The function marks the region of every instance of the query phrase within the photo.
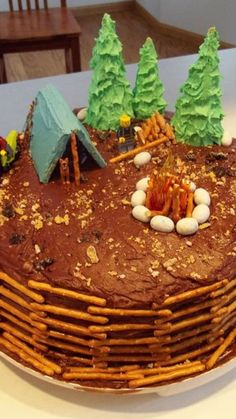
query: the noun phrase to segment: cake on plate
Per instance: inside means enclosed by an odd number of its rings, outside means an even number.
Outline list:
[[[0,350],[20,363],[51,377],[88,387],[137,390],[145,386],[161,385],[197,375],[225,362],[235,355],[236,289],[235,198],[236,194],[235,165],[235,141],[223,131],[217,33],[213,27],[209,30],[196,62],[191,68],[176,105],[175,116],[167,112],[163,86],[159,77],[156,51],[149,37],[141,49],[136,81],[133,92],[127,80],[121,53],[122,49],[112,19],[106,14],[93,51],[91,63],[93,74],[89,92],[89,108],[72,112],[56,88],[48,85],[40,91],[31,105],[23,133],[19,133],[17,144],[1,139],[1,165],[3,172],[0,193]]]

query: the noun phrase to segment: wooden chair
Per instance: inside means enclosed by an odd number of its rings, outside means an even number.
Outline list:
[[[12,53],[44,50],[61,49],[65,49],[65,55],[66,69],[67,73],[81,71],[80,52],[79,38],[81,30],[79,25],[69,9],[67,7],[67,0],[58,0],[58,8],[49,8],[49,0],[25,0],[25,2],[21,0],[14,1],[9,0],[9,12],[0,12],[0,83],[7,83],[6,71],[4,61],[4,54]],[[19,8],[14,8],[16,2]]]

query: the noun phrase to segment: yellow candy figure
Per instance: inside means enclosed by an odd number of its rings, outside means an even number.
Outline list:
[[[120,126],[117,132],[118,144],[118,148],[120,152],[126,152],[134,148],[135,146],[134,132],[133,128],[131,124],[131,119],[128,115],[124,114],[125,115],[121,115],[119,120]]]

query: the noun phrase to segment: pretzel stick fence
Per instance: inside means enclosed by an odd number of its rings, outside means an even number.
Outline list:
[[[27,287],[4,273],[0,273],[0,317],[0,348],[25,363],[45,374],[52,376],[56,374],[62,379],[95,382],[100,381],[112,386],[114,382],[121,386],[133,388],[181,379],[204,371],[215,366],[234,343],[236,336],[236,280],[223,280],[166,298],[161,304],[153,303],[151,308],[132,309],[110,308],[105,299],[80,293],[72,290],[53,286],[46,283],[30,280]],[[56,304],[51,302],[54,295],[56,296]],[[49,355],[55,362],[48,359]],[[58,365],[62,360],[63,366]]]

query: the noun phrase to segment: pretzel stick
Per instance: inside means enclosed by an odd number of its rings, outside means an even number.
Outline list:
[[[129,354],[131,353],[135,354],[146,353],[146,354],[155,353],[157,356],[157,353],[163,354],[164,353],[168,353],[170,352],[169,348],[165,347],[161,347],[160,345],[152,345],[154,346],[152,350],[151,351],[149,346],[143,346],[139,345],[137,346],[133,345],[135,346],[112,346],[110,349],[110,354],[118,354],[125,353]]]
[[[43,303],[44,301],[44,297],[41,295],[34,292],[30,290],[24,286],[20,284],[15,280],[6,274],[2,272],[0,272],[0,280],[2,280],[13,287],[20,291],[22,294],[26,295],[32,299],[33,300],[39,303]]]
[[[180,218],[180,187],[178,184],[174,184],[173,187],[172,207],[173,208],[172,215],[173,221],[176,223]]]
[[[74,177],[75,183],[78,187],[80,184],[80,171],[79,160],[77,142],[77,136],[74,131],[73,133],[72,131],[70,138],[71,151],[73,159]]]
[[[46,366],[50,368],[54,371],[59,374],[61,373],[61,367],[53,362],[48,360],[37,352],[33,350],[19,340],[8,333],[6,332],[3,333],[4,338],[5,338],[10,341],[13,345],[17,346],[25,352],[25,353],[29,354],[33,358],[37,360]]]
[[[235,309],[236,302],[235,302],[230,305],[231,306],[226,307],[223,309],[221,309],[221,315],[212,319],[212,323],[219,324],[226,321],[224,320],[226,319],[232,314],[230,313],[234,313]],[[218,316],[218,313],[215,314]]]
[[[222,286],[228,283],[228,280],[223,280],[214,284],[207,286],[200,287],[195,289],[178,294],[174,296],[168,297],[168,298],[164,300],[164,305],[168,305],[177,303],[206,294],[210,293],[211,291],[216,290]]]
[[[37,332],[37,329],[35,329],[29,326],[28,324],[21,321],[15,317],[13,316],[9,313],[4,311],[5,310],[0,310],[0,316],[1,316],[9,320],[18,327],[27,331],[31,334]]]
[[[220,289],[216,291],[213,291],[210,295],[211,298],[214,298],[220,295],[224,294],[228,291],[235,286],[236,286],[236,278],[230,281],[227,281],[226,285]]]
[[[173,197],[173,188],[170,186],[167,192],[164,206],[162,210],[160,211],[151,211],[151,213],[156,213],[154,214],[156,215],[168,215],[171,205]],[[153,214],[151,214],[152,217]]]
[[[221,318],[220,320],[221,320],[220,322],[216,324],[211,324],[214,326],[215,330],[218,330],[223,328],[224,331],[226,325],[227,328],[230,321],[231,323],[233,318],[234,320],[235,318],[235,313],[233,312],[226,316]]]
[[[91,350],[92,349],[86,349],[83,347],[76,345],[69,344],[56,340],[48,338],[44,339],[45,338],[36,337],[38,336],[34,335],[33,336],[34,339],[38,339],[39,341],[44,343],[48,345],[48,346],[52,346],[58,348],[67,350],[73,352],[80,353],[85,355],[89,355],[93,354]]]
[[[212,324],[208,324],[206,325],[200,326],[200,327],[188,330],[185,331],[169,337],[169,345],[187,338],[194,336],[196,336],[206,331],[212,330],[212,333],[216,333],[221,329],[214,328]],[[150,347],[152,346],[151,344]]]
[[[164,353],[162,354],[158,353],[160,354],[146,355],[124,355],[124,354],[120,356],[118,355],[108,355],[98,359],[100,360],[100,359],[104,361],[111,362],[154,362],[161,361],[163,362],[171,359],[170,355]]]
[[[198,304],[189,306],[189,307],[182,309],[179,310],[175,312],[174,311],[172,315],[168,321],[170,321],[175,320],[181,317],[188,316],[190,316],[189,315],[207,308],[210,307],[217,305],[222,299],[222,297],[221,297],[216,300],[208,300]],[[159,319],[161,320],[156,320],[155,323],[157,325],[161,324],[166,320],[163,320]],[[211,312],[213,313],[212,309]]]
[[[221,297],[219,297],[220,302],[219,303],[219,304],[213,307],[212,306],[211,312],[215,313],[216,312],[223,306],[226,304],[227,304],[233,299],[236,297],[236,290],[235,288],[232,292],[226,295],[224,295]]]
[[[69,309],[45,304],[44,306],[43,304],[31,303],[31,305],[32,309],[40,311],[44,311],[58,315],[66,316],[71,317],[77,319],[84,320],[97,323],[104,324],[108,322],[109,320],[108,318],[100,316],[94,316],[81,311],[75,310],[71,310]]]
[[[31,365],[38,370],[44,374],[49,376],[53,376],[55,371],[51,368],[43,364],[36,359],[30,356],[25,352],[23,350],[19,349],[19,347],[14,345],[10,342],[7,340],[0,337],[0,344],[3,346],[10,352],[17,354],[17,356],[25,362]]]
[[[113,338],[107,339],[102,342],[97,341],[95,342],[95,346],[98,346],[103,344],[112,346],[117,345],[134,345],[153,344],[159,344],[163,342],[163,340],[160,339],[155,337],[144,337],[142,338],[122,338],[124,339],[118,338]],[[169,338],[170,339],[165,339],[164,341],[167,342],[171,339]]]
[[[133,371],[135,373],[139,373],[144,375],[145,376],[155,375],[157,374],[166,373],[183,369],[193,367],[199,365],[203,364],[202,363],[201,361],[194,361],[192,362],[186,362],[182,364],[172,366],[162,367],[143,368],[139,368]]]
[[[145,144],[145,139],[142,127],[141,129],[136,132],[137,137],[138,141],[142,143],[143,144]]]
[[[236,308],[236,301],[234,301],[234,302],[227,306],[220,309],[216,314],[217,316],[221,316],[223,314],[229,314],[235,310]]]
[[[38,329],[44,331],[48,328],[47,327],[45,324],[37,322],[32,321],[31,318],[22,312],[4,301],[0,299],[0,307],[1,307],[13,314],[20,319],[25,321],[33,326]]]
[[[228,331],[229,328],[232,328],[232,326],[235,327],[236,323],[236,321],[235,316],[232,316],[229,320],[228,318],[227,324],[222,326],[222,330],[224,334],[227,330]]]
[[[199,357],[199,356],[209,352],[213,349],[223,343],[223,339],[222,337],[198,349],[173,357],[169,360],[165,361],[162,361],[161,364],[162,366],[169,365],[177,364],[181,362],[185,362],[186,360],[190,360]],[[156,362],[154,366],[160,366],[160,362]]]
[[[166,322],[158,323],[160,322],[155,322],[155,323],[158,327],[159,330],[164,330],[168,332],[171,328],[172,326],[171,322]]]
[[[159,383],[165,381],[170,381],[179,378],[184,377],[195,374],[201,372],[205,370],[205,365],[203,364],[199,364],[201,365],[189,366],[189,368],[186,364],[186,368],[183,368],[178,370],[149,377],[147,377],[140,379],[136,379],[129,381],[129,387],[132,388],[142,387],[148,385]]]
[[[130,372],[138,370],[141,367],[138,365],[129,365],[125,366],[111,367],[104,368],[92,367],[76,367],[78,366],[66,367],[65,373],[66,372],[105,372],[103,373],[110,372]]]
[[[77,356],[73,356],[67,357],[69,356],[63,353],[55,351],[57,350],[50,351],[49,349],[48,354],[48,356],[52,356],[51,357],[60,359],[64,362],[62,363],[74,362],[77,364],[82,364],[88,366],[90,365],[91,367],[94,365],[92,359],[84,358]],[[104,367],[106,366],[105,363],[102,363],[103,368]]]
[[[88,327],[82,326],[75,324],[62,321],[52,318],[46,317],[48,318],[40,319],[37,314],[33,313],[30,313],[30,318],[31,316],[32,320],[37,320],[35,321],[41,320],[48,325],[49,325],[57,329],[59,329],[72,333],[80,334],[97,338],[98,339],[102,340],[106,339],[107,335],[104,333],[92,333],[89,329]]]
[[[0,295],[2,295],[7,298],[13,301],[17,304],[25,308],[30,311],[31,309],[30,304],[28,304],[25,300],[9,290],[2,286],[0,286]]]
[[[154,335],[157,336],[161,335],[167,333],[165,332],[171,333],[175,331],[189,327],[197,324],[205,322],[212,319],[215,316],[212,314],[203,314],[192,318],[181,321],[170,326],[172,327],[166,331],[164,330],[158,330],[154,331]]]
[[[136,379],[142,378],[142,375],[137,373],[138,374],[130,374],[129,372],[125,373],[113,373],[93,372],[65,372],[62,377],[66,380],[76,380],[74,379],[83,380],[99,380],[97,381],[103,380],[126,381],[132,378],[138,378]]]
[[[6,323],[0,322],[0,329],[4,329],[3,330],[8,332],[22,340],[28,343],[38,349],[42,351],[47,351],[47,346],[39,344],[40,343],[35,342],[35,340],[30,337],[31,336],[26,335],[13,327],[10,324]]]
[[[206,364],[207,369],[211,369],[216,363],[217,361],[220,357],[226,350],[229,347],[236,337],[236,329],[235,327],[226,338],[219,348],[214,352],[208,360]]]
[[[89,347],[90,348],[94,348],[95,346],[95,340],[92,339],[88,340],[83,339],[72,335],[62,333],[52,330],[51,329],[48,333],[48,336],[53,337],[59,339],[66,340],[72,342],[77,343],[83,346]]]
[[[66,297],[93,304],[95,305],[104,306],[106,305],[106,300],[103,298],[98,297],[94,296],[91,296],[62,288],[57,288],[45,283],[29,280],[28,285],[32,288],[39,290],[46,291],[53,294],[60,295],[64,297]]]
[[[136,147],[136,148],[125,153],[123,153],[111,159],[110,158],[110,163],[116,163],[126,159],[129,158],[133,157],[137,154],[143,151],[150,149],[168,141],[170,140],[166,137],[161,138],[163,139],[159,139],[152,142],[146,144],[142,146]]]
[[[165,132],[166,126],[166,122],[164,116],[158,112],[157,113],[156,111],[155,116],[157,123],[162,131]]]
[[[87,309],[89,313],[96,314],[105,315],[124,316],[128,316],[147,317],[151,317],[163,315],[163,311],[165,316],[167,315],[171,315],[173,313],[169,310],[162,310],[158,311],[148,310],[144,310],[124,309],[117,308],[117,309],[106,308],[102,308],[94,306],[89,306],[88,309]]]
[[[186,217],[191,217],[192,215],[193,210],[194,208],[193,197],[194,195],[192,191],[189,191],[188,194],[187,208],[186,211]]]
[[[125,323],[127,324],[113,324],[101,326],[90,326],[88,327],[91,332],[94,333],[112,332],[117,331],[121,331],[140,330],[153,330],[157,328],[153,325],[145,324],[131,324]]]
[[[190,347],[208,340],[212,335],[208,333],[206,333],[199,336],[194,337],[190,339],[184,340],[169,347],[171,353],[177,352]],[[220,331],[215,334],[214,338],[218,337],[221,335]]]
[[[142,126],[143,134],[143,135],[145,139],[149,136],[151,129],[151,127],[147,120],[145,124],[144,122]]]
[[[167,137],[171,140],[175,141],[175,135],[171,126],[169,123],[166,123],[165,132]]]

